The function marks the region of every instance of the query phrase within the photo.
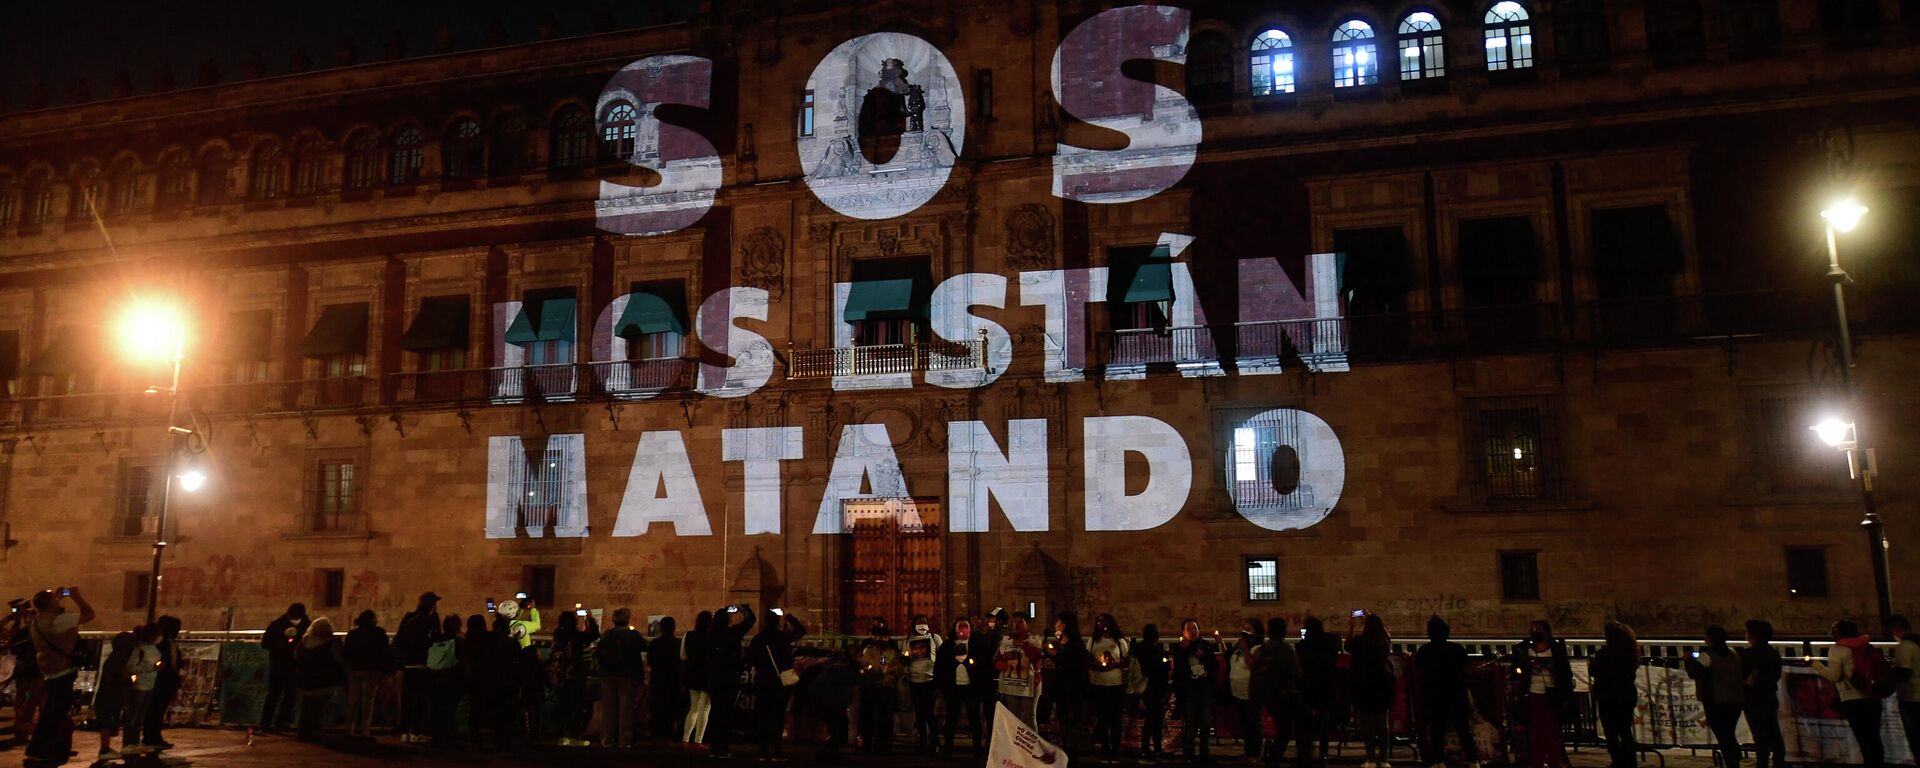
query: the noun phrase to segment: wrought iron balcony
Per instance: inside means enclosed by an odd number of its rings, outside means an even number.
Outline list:
[[[904,344],[886,344],[799,350],[790,349],[787,356],[787,378],[793,380],[930,371],[987,370],[987,336],[983,331],[977,339],[957,342],[940,339],[925,342],[915,338]]]

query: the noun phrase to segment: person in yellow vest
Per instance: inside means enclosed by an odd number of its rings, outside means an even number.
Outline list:
[[[523,651],[532,644],[532,635],[542,628],[540,616],[533,600],[525,592],[516,594],[516,600],[502,601],[498,607],[499,614],[508,620],[508,635]]]

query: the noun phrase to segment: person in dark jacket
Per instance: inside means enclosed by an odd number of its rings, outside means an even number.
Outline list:
[[[1745,675],[1738,655],[1728,645],[1728,634],[1724,628],[1714,625],[1707,628],[1704,634],[1705,644],[1702,651],[1686,662],[1687,673],[1695,680],[1697,695],[1705,709],[1709,726],[1716,738],[1723,768],[1738,768],[1743,757],[1737,734],[1737,725],[1745,709]]]
[[[285,726],[292,717],[295,702],[293,692],[294,660],[297,644],[310,626],[304,604],[294,602],[284,613],[269,624],[262,636],[261,643],[268,653],[268,687],[261,718],[261,730],[271,733]]]
[[[876,619],[871,626],[869,637],[859,645],[861,667],[859,701],[859,726],[863,753],[877,755],[891,755],[894,737],[894,719],[897,708],[898,683],[905,669],[899,648],[891,638],[891,631],[885,621]]]
[[[707,735],[712,756],[724,758],[729,756],[735,728],[734,719],[743,668],[743,644],[756,619],[750,607],[744,603],[715,611],[712,632],[712,652],[708,659],[708,687],[712,702]]]
[[[586,653],[601,637],[589,618],[581,615],[583,608],[561,614],[545,663],[546,684],[555,692],[558,706],[558,744],[562,746],[589,746],[585,733],[592,714],[592,703],[587,689],[589,672]],[[536,651],[529,659],[529,663],[540,664]]]
[[[157,682],[141,727],[140,744],[152,751],[168,749],[175,746],[165,740],[162,733],[168,713],[181,688],[181,660],[177,640],[183,624],[177,616],[163,615],[155,621],[162,635],[157,647],[161,658]]]
[[[817,709],[825,722],[826,737],[818,756],[820,764],[837,765],[848,741],[849,713],[860,679],[859,665],[853,647],[849,646],[846,650],[835,654],[812,673],[807,692],[812,706]]]
[[[640,687],[645,678],[646,637],[631,624],[632,611],[622,606],[611,613],[611,627],[599,637],[593,656],[599,679],[601,716],[602,745],[625,749],[634,746],[635,708]]]
[[[1218,667],[1218,650],[1216,645],[1201,636],[1197,619],[1183,619],[1180,638],[1172,648],[1172,675],[1177,682],[1174,687],[1179,698],[1183,726],[1181,741],[1183,754],[1188,761],[1208,759],[1214,686]]]
[[[1076,612],[1064,611],[1057,614],[1048,643],[1051,666],[1044,673],[1041,691],[1053,701],[1060,743],[1071,754],[1086,752],[1085,745],[1089,730],[1086,726],[1087,702],[1091,664]]]
[[[1303,623],[1304,634],[1296,649],[1302,667],[1303,721],[1306,727],[1303,737],[1317,743],[1314,760],[1325,763],[1334,716],[1336,671],[1340,652],[1339,639],[1325,631],[1322,621],[1318,617],[1308,616]]]
[[[1593,654],[1589,662],[1590,688],[1605,737],[1610,757],[1610,768],[1634,768],[1637,762],[1637,750],[1633,730],[1633,718],[1638,699],[1637,681],[1641,660],[1637,639],[1629,626],[1615,620],[1604,627],[1605,644]]]
[[[1395,674],[1390,664],[1391,639],[1379,614],[1367,613],[1362,632],[1347,643],[1350,660],[1349,694],[1354,710],[1355,723],[1363,742],[1365,757],[1361,768],[1385,768],[1389,762],[1391,751],[1388,715],[1396,700]]]
[[[1466,679],[1469,657],[1464,647],[1450,641],[1450,625],[1436,614],[1427,621],[1428,642],[1415,654],[1414,662],[1419,674],[1424,728],[1422,750],[1426,765],[1444,764],[1445,737],[1450,729],[1458,738],[1464,760],[1470,765],[1478,762],[1471,725],[1471,708]]]
[[[981,757],[984,744],[983,717],[979,695],[972,688],[981,679],[979,669],[990,666],[991,652],[975,637],[971,621],[963,617],[952,622],[948,639],[937,648],[934,669],[934,684],[946,706],[946,713],[942,753],[951,755],[958,725],[963,713],[968,720],[974,757]]]
[[[659,634],[647,646],[645,655],[650,667],[649,709],[650,721],[649,735],[651,739],[664,742],[670,741],[678,734],[685,707],[682,670],[682,639],[676,635],[676,620],[669,616],[661,618],[657,624]]]
[[[436,676],[427,666],[428,649],[442,637],[442,622],[437,612],[438,594],[427,592],[420,595],[416,608],[403,617],[396,631],[394,645],[398,664],[401,668],[401,709],[399,727],[401,742],[423,742],[432,728],[432,708],[437,698],[433,686]]]
[[[325,617],[314,619],[297,643],[295,655],[295,684],[299,697],[297,737],[300,741],[314,741],[319,739],[324,729],[332,698],[347,683],[347,668],[341,641],[335,634],[331,620]]]
[[[1165,756],[1164,739],[1164,727],[1166,711],[1171,689],[1171,656],[1162,644],[1157,625],[1148,624],[1143,627],[1140,643],[1132,647],[1131,656],[1138,664],[1145,685],[1140,700],[1142,708],[1140,746],[1142,758],[1157,759]]]
[[[1528,765],[1534,768],[1565,768],[1569,765],[1559,725],[1559,706],[1571,698],[1573,689],[1571,667],[1565,643],[1554,638],[1550,625],[1544,621],[1536,620],[1530,624],[1529,637],[1514,647],[1513,662],[1517,677],[1527,694],[1526,729],[1528,741]]]
[[[1288,625],[1284,618],[1275,617],[1268,619],[1266,638],[1255,661],[1253,675],[1254,699],[1270,716],[1277,732],[1272,743],[1264,748],[1265,765],[1278,766],[1290,740],[1298,739],[1298,762],[1303,763],[1307,760],[1306,740],[1297,727],[1299,718],[1301,669],[1295,649],[1287,639]]]
[[[490,628],[486,616],[477,614],[468,618],[464,647],[460,648],[460,662],[469,696],[469,739],[478,746],[489,735],[497,748],[508,748],[512,742],[511,732],[513,689],[517,682],[515,673],[519,651],[518,643],[507,635],[504,618],[497,622],[499,629]]]
[[[709,691],[709,661],[712,651],[712,611],[702,611],[697,614],[694,626],[686,635],[681,645],[684,664],[682,669],[689,700],[681,741],[691,744],[705,743],[705,734],[711,715],[711,697]]]
[[[768,608],[760,622],[761,630],[753,638],[747,651],[746,662],[754,668],[755,693],[754,704],[755,734],[761,758],[765,760],[785,760],[783,741],[790,691],[781,678],[781,673],[794,671],[794,645],[805,636],[805,626],[795,617],[779,609]]]
[[[452,642],[454,665],[443,669],[422,668],[429,672],[424,682],[416,681],[414,691],[430,690],[432,698],[428,724],[430,735],[416,736],[415,741],[428,740],[442,744],[451,744],[455,742],[460,703],[467,697],[467,682],[465,673],[461,666],[468,651],[460,617],[454,614],[448,614],[441,618],[441,626],[435,635],[434,645],[439,646]],[[403,681],[402,697],[408,695]]]
[[[1784,766],[1786,762],[1784,738],[1778,721],[1778,688],[1782,674],[1782,656],[1770,645],[1774,632],[1772,625],[1765,620],[1753,619],[1745,623],[1745,637],[1748,647],[1739,651],[1741,666],[1745,676],[1744,709],[1753,743],[1757,768],[1769,768],[1774,765]]]
[[[347,670],[347,712],[349,736],[360,739],[372,739],[371,726],[379,684],[390,672],[392,665],[391,651],[386,631],[378,625],[375,611],[364,610],[355,619],[354,628],[346,634],[344,653]]]

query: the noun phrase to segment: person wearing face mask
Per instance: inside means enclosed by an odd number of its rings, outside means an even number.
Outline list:
[[[1040,643],[1028,633],[1027,616],[1023,613],[1014,613],[1009,620],[1005,635],[999,639],[993,665],[997,672],[1000,702],[1029,727],[1035,727],[1035,699],[1039,692],[1039,682],[1035,674],[1042,656]]]
[[[1172,671],[1179,700],[1183,727],[1180,737],[1183,754],[1187,760],[1208,759],[1212,709],[1218,652],[1217,647],[1201,636],[1197,620],[1189,618],[1182,621],[1180,639],[1174,644]]]
[[[916,754],[931,755],[937,747],[935,720],[935,705],[939,689],[934,682],[937,651],[942,646],[942,638],[932,632],[928,617],[916,614],[906,644],[907,678],[915,718]]]
[[[1125,698],[1123,686],[1130,648],[1113,615],[1102,613],[1095,618],[1091,639],[1087,650],[1090,666],[1088,695],[1094,714],[1096,739],[1101,743],[1104,759],[1110,762],[1118,760],[1122,729],[1121,717]]]
[[[940,752],[952,755],[955,734],[962,714],[967,718],[972,738],[971,745],[975,758],[982,756],[983,738],[982,722],[983,718],[980,694],[973,689],[975,685],[988,685],[992,682],[979,671],[984,667],[990,667],[976,651],[978,640],[974,635],[971,621],[965,618],[954,620],[950,630],[951,638],[937,646],[932,681],[946,704],[944,744]]]
[[[1565,644],[1555,639],[1546,621],[1533,621],[1530,626],[1528,639],[1517,645],[1513,652],[1513,669],[1518,682],[1527,693],[1526,726],[1528,742],[1528,765],[1534,768],[1565,768],[1569,765],[1559,726],[1558,706],[1570,697],[1572,690],[1571,668]]]
[[[897,687],[899,678],[905,666],[898,645],[892,640],[890,628],[884,620],[875,620],[870,629],[870,637],[862,645],[859,659],[861,666],[859,712],[863,753],[888,756],[892,753],[894,730],[894,714],[897,708]]]

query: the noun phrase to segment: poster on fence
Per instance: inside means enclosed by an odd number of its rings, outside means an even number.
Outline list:
[[[218,678],[220,667],[220,644],[208,642],[177,642],[182,687],[168,710],[166,720],[171,725],[199,725],[210,720],[219,683]]]
[[[1003,704],[996,703],[987,764],[988,768],[1068,768],[1068,755],[1057,747],[1041,738],[1039,733],[1022,722]]]
[[[1862,762],[1857,744],[1844,718],[1837,708],[1837,691],[1833,684],[1822,678],[1810,667],[1787,667],[1781,682],[1784,715],[1782,725],[1788,760],[1794,762],[1840,764],[1858,764]],[[1914,760],[1900,721],[1897,698],[1882,699],[1883,710],[1879,729],[1887,763],[1913,764]]]
[[[221,644],[218,680],[220,722],[224,725],[259,725],[267,691],[268,651],[255,642],[230,642]]]

